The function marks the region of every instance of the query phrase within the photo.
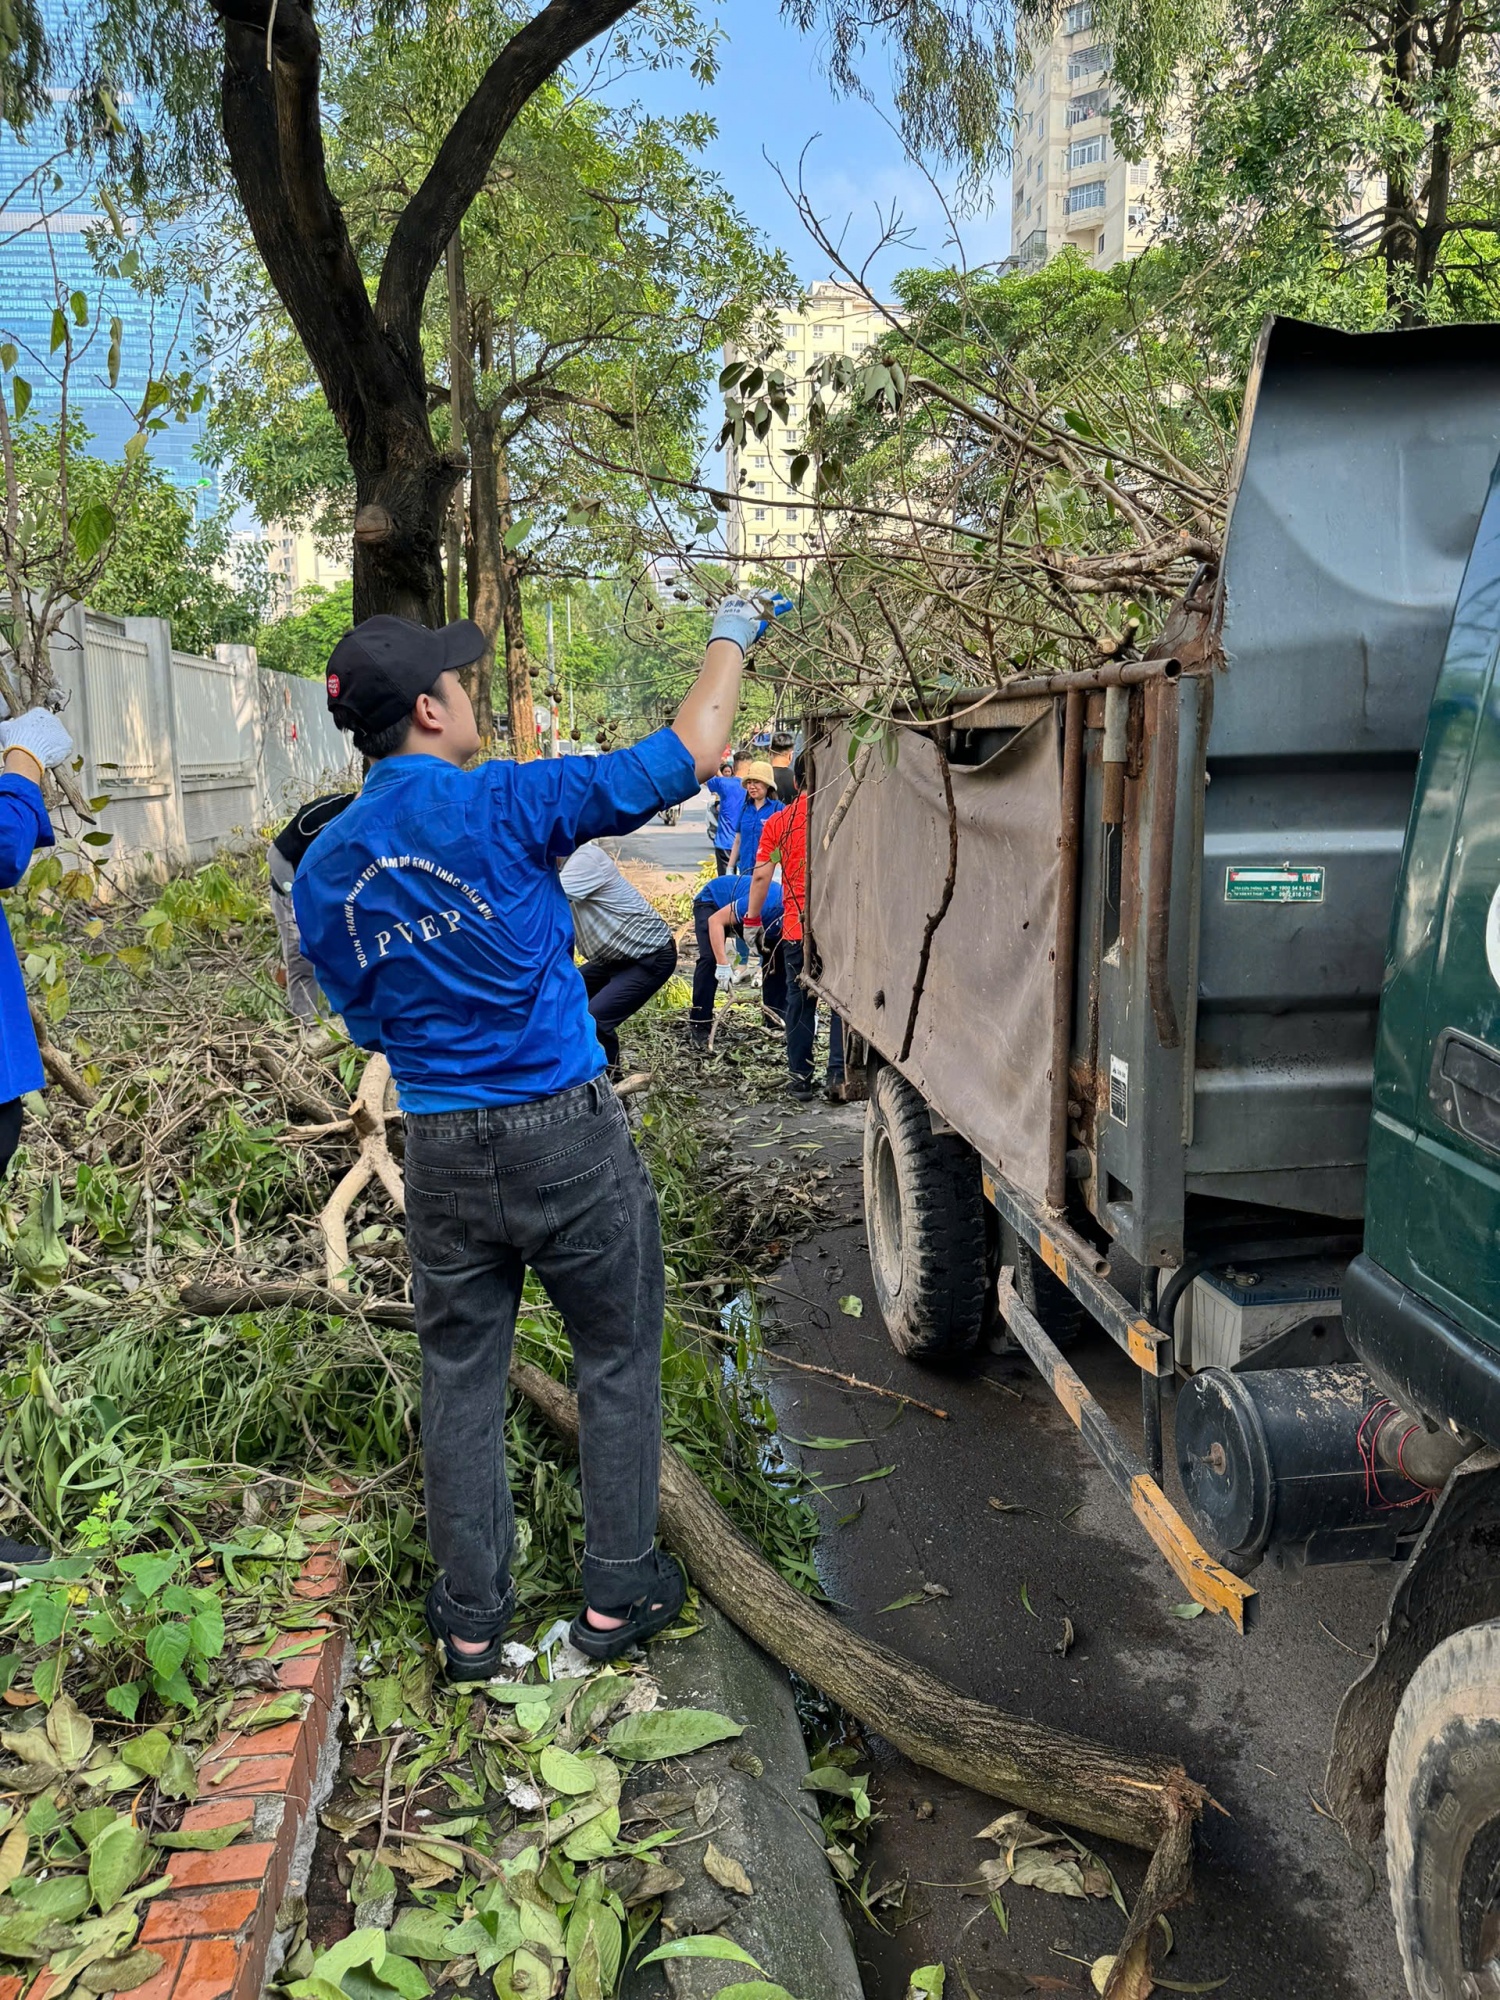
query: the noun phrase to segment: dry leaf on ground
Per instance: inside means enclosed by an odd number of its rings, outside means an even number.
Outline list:
[[[711,1840],[706,1846],[703,1858],[704,1871],[720,1886],[746,1898],[753,1894],[753,1884],[741,1864],[732,1857],[725,1854]]]

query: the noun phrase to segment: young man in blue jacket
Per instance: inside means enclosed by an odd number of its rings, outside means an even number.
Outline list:
[[[685,1597],[681,1571],[656,1551],[664,1275],[656,1197],[612,1088],[572,948],[574,925],[556,864],[587,840],[631,831],[698,790],[731,733],[744,659],[762,624],[755,605],[730,597],[714,619],[703,667],[670,728],[602,757],[487,763],[466,771],[480,740],[458,670],[481,657],[484,635],[467,620],[433,632],[384,615],[367,620],[338,643],[326,674],[330,713],[372,763],[358,799],[314,842],[297,874],[292,896],[305,952],[355,1040],[387,1054],[405,1117],[406,1226],[423,1369],[424,1466],[429,1540],[440,1571],[426,1608],[452,1678],[479,1681],[496,1673],[516,1594],[508,1572],[515,1528],[504,1460],[505,1385],[525,1268],[534,1268],[561,1315],[573,1346],[581,1424],[585,1604],[569,1634],[582,1652],[606,1659],[674,1621]]]
[[[37,847],[54,845],[53,831],[40,786],[44,770],[71,757],[74,745],[66,728],[48,709],[38,708],[0,725],[0,888],[10,888],[20,881]],[[20,1141],[23,1095],[44,1088],[45,1078],[20,969],[8,925],[0,911],[0,1179],[4,1175]]]

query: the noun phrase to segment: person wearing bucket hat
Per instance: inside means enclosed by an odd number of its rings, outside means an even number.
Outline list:
[[[714,616],[702,669],[670,726],[605,756],[470,763],[480,741],[459,669],[481,658],[484,635],[466,620],[433,632],[386,615],[363,621],[334,648],[326,675],[329,712],[371,764],[360,795],[310,844],[291,889],[303,949],[356,1042],[387,1055],[405,1119],[404,1181],[414,1306],[423,1362],[422,1421],[428,1536],[439,1571],[426,1610],[451,1680],[493,1677],[516,1601],[509,1569],[516,1530],[504,1459],[505,1387],[525,1270],[534,1270],[560,1312],[572,1343],[580,1409],[584,1603],[569,1636],[591,1658],[611,1658],[674,1620],[685,1598],[682,1572],[656,1550],[664,1271],[656,1198],[612,1086],[573,949],[574,923],[558,865],[591,839],[634,831],[664,807],[686,801],[718,766],[738,702],[744,659],[764,624],[757,604],[731,596]]]
[[[757,760],[748,764],[740,773],[745,796],[736,820],[734,841],[731,847],[728,872],[746,872],[753,867],[762,828],[779,807],[775,792],[775,772],[768,762]]]

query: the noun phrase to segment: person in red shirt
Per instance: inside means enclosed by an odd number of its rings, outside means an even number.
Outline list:
[[[803,984],[805,942],[804,928],[807,894],[807,803],[804,756],[798,753],[792,766],[796,791],[795,800],[767,820],[761,832],[742,931],[748,942],[758,945],[762,911],[775,868],[780,865],[783,897],[782,952],[787,983],[786,1036],[790,1096],[802,1102],[814,1097],[813,1058],[817,1026],[817,996]],[[825,1094],[832,1100],[842,1100],[844,1079],[842,1022],[832,1014]]]

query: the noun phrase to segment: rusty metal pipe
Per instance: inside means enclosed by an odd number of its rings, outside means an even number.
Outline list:
[[[1029,699],[1034,697],[1178,680],[1184,671],[1182,664],[1175,656],[1164,659],[1108,662],[1095,669],[1061,673],[1011,682],[987,692],[985,702]]]
[[[1064,1209],[1067,1189],[1069,1066],[1071,1050],[1084,783],[1085,700],[1082,688],[1069,688],[1065,702],[1057,920],[1054,960],[1047,1204],[1054,1212]]]
[[[1159,1045],[1168,1050],[1179,1048],[1181,1037],[1170,981],[1169,949],[1176,801],[1178,781],[1180,692],[1175,684],[1163,680],[1154,691],[1155,718],[1152,733],[1152,785],[1146,951],[1147,987]]]

